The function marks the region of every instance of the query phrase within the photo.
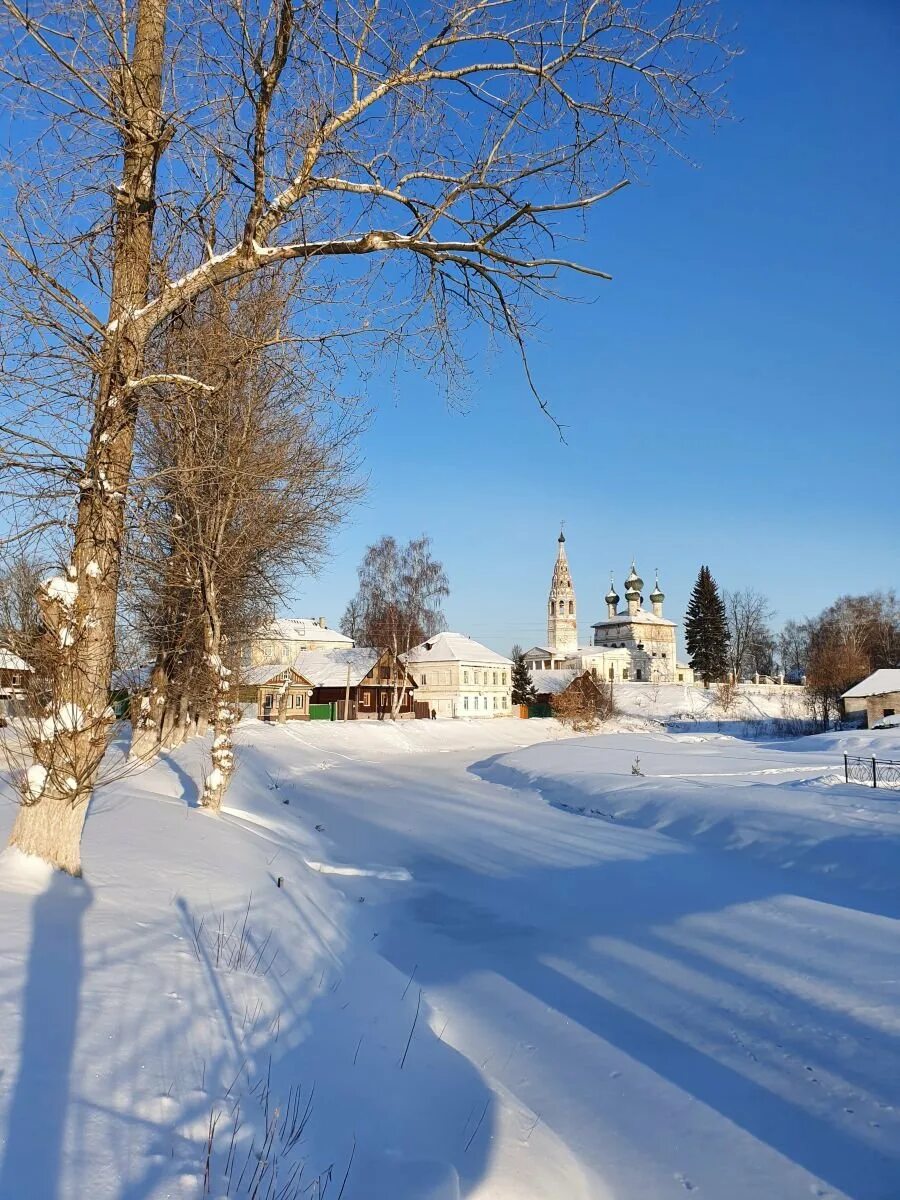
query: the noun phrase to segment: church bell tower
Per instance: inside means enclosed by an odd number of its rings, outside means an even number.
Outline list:
[[[548,604],[547,647],[554,651],[554,655],[566,655],[575,651],[578,646],[578,636],[575,594],[566,554],[564,533],[560,532],[558,540],[558,552],[553,574]]]

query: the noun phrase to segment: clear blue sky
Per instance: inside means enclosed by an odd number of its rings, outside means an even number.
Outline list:
[[[531,356],[538,384],[568,433],[565,445],[538,410],[512,355],[491,356],[477,374],[467,413],[448,410],[434,381],[411,373],[372,385],[368,396],[378,415],[362,446],[371,480],[367,499],[334,540],[332,560],[316,579],[299,579],[290,611],[338,619],[355,585],[355,567],[366,545],[385,532],[403,538],[427,531],[451,578],[448,624],[502,650],[543,639],[546,600],[560,520],[564,517],[583,638],[601,613],[611,567],[620,587],[633,553],[646,580],[658,564],[670,616],[679,621],[699,565],[705,562],[723,587],[755,586],[769,596],[780,620],[814,614],[839,594],[900,585],[900,261],[897,129],[900,116],[900,4],[893,0],[721,0],[722,17],[738,24],[734,40],[745,52],[734,66],[730,92],[734,119],[714,134],[695,129],[685,147],[699,167],[671,158],[657,162],[640,181],[596,210],[582,258],[613,273],[614,282],[582,288],[585,304],[545,304]]]

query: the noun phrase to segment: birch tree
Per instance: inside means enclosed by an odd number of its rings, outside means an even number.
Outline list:
[[[389,655],[392,695],[391,718],[396,719],[401,707],[406,674],[403,657],[416,645],[439,631],[444,619],[440,606],[449,593],[449,583],[443,565],[432,556],[430,538],[423,535],[403,545],[391,536],[385,536],[368,548],[358,569],[359,587],[357,594],[350,602],[341,623],[343,629],[355,628],[355,641]]]
[[[50,475],[62,497],[72,494],[70,554],[48,600],[69,640],[69,663],[48,703],[46,774],[40,789],[24,795],[11,842],[69,871],[78,872],[81,829],[105,743],[102,734],[114,648],[115,615],[137,415],[160,381],[145,362],[154,331],[206,292],[278,264],[294,263],[302,279],[303,310],[298,332],[340,368],[355,345],[362,361],[380,347],[406,347],[426,364],[460,371],[466,325],[479,324],[525,350],[531,298],[558,294],[566,276],[608,277],[588,254],[582,262],[563,248],[580,223],[629,181],[635,164],[675,141],[692,119],[716,120],[722,113],[721,73],[729,58],[716,25],[713,0],[435,0],[414,6],[393,0],[139,0],[0,0],[3,96],[14,137],[4,167],[3,256],[4,461],[19,499]],[[80,768],[63,779],[53,757],[61,738]],[[203,382],[178,371],[181,385],[202,390]]]
[[[770,624],[773,612],[767,598],[756,590],[748,587],[742,590],[724,591],[722,597],[727,621],[729,668],[734,681],[740,683],[748,673],[758,672],[768,674],[771,667],[771,658],[774,642]]]

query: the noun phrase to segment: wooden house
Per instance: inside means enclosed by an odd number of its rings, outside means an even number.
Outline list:
[[[8,649],[0,647],[0,697],[9,700],[20,699],[24,698],[28,675],[32,672],[31,666],[21,658]]]
[[[311,703],[315,706],[330,705],[332,715],[337,719],[384,719],[390,717],[396,689],[401,692],[398,716],[402,718],[414,718],[416,714],[414,698],[416,683],[404,666],[388,652],[380,653],[374,648],[358,648],[300,652],[293,661],[293,669],[309,681],[313,688]],[[349,699],[349,711],[344,712]]]
[[[275,663],[255,666],[245,670],[238,688],[238,696],[241,701],[256,703],[257,716],[260,720],[281,722],[310,719],[310,699],[313,692],[313,684],[292,666]]]

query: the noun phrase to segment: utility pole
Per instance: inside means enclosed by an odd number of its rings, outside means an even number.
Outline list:
[[[345,706],[344,719],[345,721],[349,720],[350,687],[351,669],[350,664],[348,661],[347,670],[347,675],[345,691]]]

